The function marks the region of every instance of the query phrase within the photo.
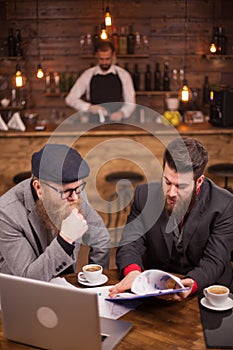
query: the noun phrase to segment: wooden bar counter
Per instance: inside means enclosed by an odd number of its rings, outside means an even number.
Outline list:
[[[105,176],[110,172],[121,169],[128,170],[134,170],[143,174],[145,181],[155,180],[160,177],[161,171],[162,157],[165,145],[173,138],[179,135],[189,137],[193,137],[199,139],[205,146],[209,153],[209,165],[219,162],[233,162],[233,156],[232,151],[233,147],[233,128],[217,128],[208,123],[203,123],[190,125],[182,124],[176,129],[167,128],[163,125],[154,123],[148,123],[135,125],[125,124],[104,124],[97,126],[89,124],[81,124],[75,125],[63,123],[61,126],[47,125],[45,131],[35,131],[33,126],[28,127],[25,132],[12,130],[6,131],[0,131],[0,145],[1,149],[0,158],[0,194],[2,194],[11,187],[13,186],[13,178],[17,173],[30,170],[30,164],[31,154],[39,149],[48,142],[65,143],[77,148],[82,155],[85,156],[90,165],[94,179],[97,184],[98,189],[103,197],[107,196],[109,188],[104,192],[103,188],[106,187]],[[214,180],[222,187],[224,181],[220,178]]]

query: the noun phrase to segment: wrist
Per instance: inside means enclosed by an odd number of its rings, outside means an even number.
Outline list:
[[[141,272],[142,270],[142,268],[137,264],[129,264],[131,265],[127,265],[123,270],[123,275],[125,276],[131,272],[133,271],[137,271]]]

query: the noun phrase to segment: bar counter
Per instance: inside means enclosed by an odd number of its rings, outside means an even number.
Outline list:
[[[80,153],[85,156],[90,164],[91,169],[95,171],[99,188],[103,188],[104,179],[107,174],[115,169],[120,170],[121,166],[125,170],[134,170],[143,174],[146,181],[155,180],[161,172],[162,157],[165,145],[173,138],[179,135],[186,137],[193,137],[199,139],[205,146],[209,153],[209,165],[219,162],[233,162],[233,156],[232,151],[233,147],[233,128],[223,128],[215,127],[208,123],[202,123],[189,125],[181,123],[177,129],[164,126],[165,125],[154,123],[148,123],[135,125],[125,124],[104,124],[100,125],[84,124],[79,123],[78,127],[71,124],[63,124],[58,126],[54,125],[46,125],[45,131],[35,131],[33,126],[28,126],[25,132],[13,130],[0,131],[0,144],[1,148],[0,163],[0,195],[13,186],[13,177],[17,173],[30,170],[30,164],[31,154],[41,148],[47,142],[65,143],[77,148]],[[219,185],[223,185],[223,179],[219,178],[213,178]],[[155,166],[154,160],[151,159],[152,154],[159,166]],[[152,170],[148,175],[148,169]]]

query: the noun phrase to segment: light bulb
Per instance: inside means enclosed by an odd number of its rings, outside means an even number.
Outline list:
[[[216,43],[211,43],[210,48],[210,52],[212,53],[216,53],[217,49],[216,45],[214,44]]]
[[[37,70],[36,77],[40,79],[44,77],[44,73],[42,68],[40,64],[38,64]]]
[[[105,25],[107,26],[111,26],[112,24],[112,22],[110,12],[109,7],[106,7],[105,20]]]
[[[100,37],[102,40],[106,40],[108,37],[106,32],[106,28],[104,22],[101,27],[101,32]]]
[[[183,102],[189,102],[191,100],[192,92],[191,94],[191,89],[189,88],[186,80],[184,80],[182,89],[180,90],[179,95],[179,99]]]
[[[15,81],[16,87],[22,87],[23,85],[23,79],[21,70],[19,64],[16,65]]]

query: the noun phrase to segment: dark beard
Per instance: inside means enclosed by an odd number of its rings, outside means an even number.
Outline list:
[[[182,220],[186,213],[190,212],[190,211],[193,207],[195,205],[197,198],[196,189],[196,185],[195,183],[192,193],[191,197],[190,197],[184,201],[176,203],[176,204],[174,207],[168,204],[166,200],[165,203],[165,211],[168,217],[173,216],[177,223],[178,224],[179,224],[181,220]]]
[[[47,237],[48,244],[59,234],[62,222],[67,216],[71,213],[72,209],[76,207],[80,212],[79,204],[80,206],[80,201],[75,203],[76,204],[72,203],[71,205],[65,205],[61,207],[61,210],[55,210],[55,208],[46,208],[42,199],[38,199],[36,203],[36,210],[39,217],[43,223],[44,226],[47,232]],[[51,210],[54,209],[53,211]]]

